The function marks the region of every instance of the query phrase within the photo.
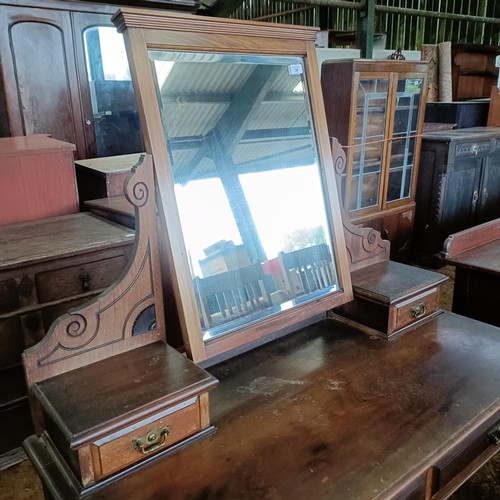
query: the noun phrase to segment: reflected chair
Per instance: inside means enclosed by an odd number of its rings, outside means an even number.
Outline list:
[[[270,295],[265,286],[265,277],[260,263],[255,263],[241,268],[227,271],[203,278],[195,277],[193,282],[205,328],[210,328],[267,308],[271,305]]]
[[[291,296],[310,293],[327,287],[335,283],[336,279],[332,263],[332,257],[329,247],[324,243],[289,252],[280,252],[278,256],[285,284]]]

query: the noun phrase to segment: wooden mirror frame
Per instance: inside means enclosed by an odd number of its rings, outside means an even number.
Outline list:
[[[123,8],[114,15],[112,20],[124,36],[145,144],[146,151],[153,156],[157,189],[157,202],[162,228],[161,237],[169,272],[163,279],[171,281],[187,354],[196,363],[207,365],[281,335],[312,321],[329,310],[352,299],[352,290],[343,232],[341,213],[321,92],[319,74],[314,44],[317,28],[231,20],[136,9]],[[339,283],[339,291],[281,312],[259,322],[205,342],[202,338],[200,316],[197,305],[175,197],[171,166],[165,139],[155,85],[147,50],[191,51],[264,55],[298,56],[304,59],[314,132],[316,140],[328,221]]]

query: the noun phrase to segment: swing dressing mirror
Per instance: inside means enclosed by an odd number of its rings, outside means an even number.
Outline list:
[[[117,26],[124,31],[147,149],[154,157],[160,210],[169,271],[186,347],[193,360],[199,362],[242,350],[295,327],[350,299],[352,295],[342,234],[342,226],[322,105],[318,99],[319,85],[313,44],[315,29],[164,14],[152,16],[133,9],[125,9],[114,18]]]

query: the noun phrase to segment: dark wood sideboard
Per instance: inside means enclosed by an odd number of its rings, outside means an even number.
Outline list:
[[[500,128],[492,127],[473,127],[464,129],[430,132],[424,134],[422,140],[420,167],[416,196],[416,211],[412,247],[413,252],[417,258],[432,260],[439,256],[445,240],[451,234],[500,217]]]

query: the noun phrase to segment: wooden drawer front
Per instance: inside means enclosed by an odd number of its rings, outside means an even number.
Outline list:
[[[14,279],[9,279],[0,281],[0,314],[16,310],[19,306],[18,296],[16,283]]]
[[[37,274],[36,279],[38,294],[38,299],[40,303],[49,302],[66,298],[76,295],[101,289],[113,283],[124,268],[127,262],[125,254],[110,258],[86,263]]]
[[[389,329],[389,333],[396,331],[424,318],[437,311],[439,307],[439,287],[435,287],[426,291],[415,297],[411,298],[392,307],[390,312]]]
[[[26,399],[17,403],[0,409],[0,428],[4,430],[0,444],[0,455],[21,446],[23,440],[34,433],[28,399]]]
[[[188,401],[171,408],[155,416],[124,429],[92,444],[91,451],[94,468],[95,479],[99,480],[163,450],[189,436],[201,431],[199,398],[193,398]],[[142,438],[147,443],[147,436],[168,425],[168,435],[161,437],[158,441],[154,441],[149,450],[145,448],[144,452],[134,448],[134,440]]]
[[[16,317],[0,319],[0,368],[2,368],[21,363],[21,353],[24,349],[24,342],[18,318]]]

